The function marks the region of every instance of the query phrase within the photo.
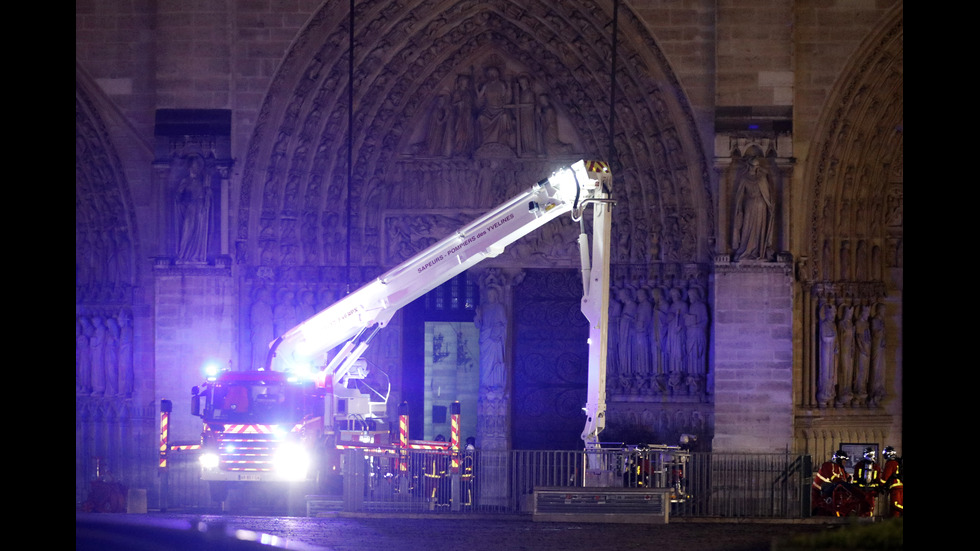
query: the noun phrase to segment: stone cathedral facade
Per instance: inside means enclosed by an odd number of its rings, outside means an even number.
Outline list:
[[[811,453],[820,461],[844,442],[902,446],[903,150],[903,3],[898,1],[872,5],[678,0],[381,1],[205,2],[175,10],[165,3],[94,0],[76,3],[76,496],[99,467],[139,487],[154,487],[160,400],[174,402],[171,438],[189,441],[200,431],[189,414],[189,392],[209,360],[237,370],[257,369],[274,337],[566,164],[583,158],[609,160],[615,176],[606,432],[611,440],[673,443],[692,434],[700,451]],[[490,449],[569,449],[581,444],[588,330],[579,309],[581,290],[576,224],[558,219],[396,315],[365,356],[391,388],[390,404],[411,403],[419,439],[443,430],[432,412],[460,399],[479,447]]]

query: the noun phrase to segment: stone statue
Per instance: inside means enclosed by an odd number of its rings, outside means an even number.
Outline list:
[[[617,294],[617,299],[621,306],[617,331],[616,329],[618,347],[616,352],[620,378],[629,378],[633,371],[631,360],[632,331],[634,319],[636,315],[636,304],[632,298],[629,287],[623,286],[618,289]]]
[[[670,298],[669,319],[666,346],[667,369],[671,388],[676,392],[686,381],[685,372],[685,357],[686,337],[685,318],[688,313],[688,305],[680,288],[674,287],[670,289]]]
[[[429,155],[440,157],[446,155],[446,145],[447,125],[450,118],[449,97],[444,94],[440,94],[434,99],[430,114],[426,138],[426,151]]]
[[[479,306],[475,320],[476,327],[479,331],[481,383],[484,387],[493,390],[503,390],[506,382],[506,366],[504,362],[504,351],[507,335],[507,315],[500,298],[500,287],[492,286],[487,289],[487,300]]]
[[[840,306],[839,311],[838,328],[837,326],[839,344],[837,405],[849,405],[853,397],[852,392],[854,377],[855,345],[855,331],[853,318],[854,306],[845,304]]]
[[[477,105],[476,93],[469,75],[463,74],[457,76],[456,85],[451,94],[448,127],[452,131],[450,150],[452,155],[469,156],[473,153],[476,134],[476,113]]]
[[[708,308],[701,295],[701,287],[691,287],[688,292],[689,301],[688,312],[685,322],[685,331],[687,351],[687,370],[690,377],[694,377],[697,382],[701,383],[706,375],[708,316]]]
[[[885,396],[885,360],[886,348],[884,310],[884,304],[876,304],[870,321],[871,331],[871,356],[869,374],[870,382],[869,405],[876,407]]]
[[[103,318],[97,315],[90,320],[92,324],[92,331],[89,342],[91,358],[91,382],[93,395],[103,395],[106,389],[106,377],[105,354],[107,331]]]
[[[204,262],[207,258],[207,245],[212,205],[211,198],[212,194],[210,180],[204,171],[204,161],[199,157],[193,157],[190,162],[187,176],[180,180],[175,193],[175,202],[177,241],[177,260],[196,262]]]
[[[837,361],[839,346],[837,339],[836,310],[832,304],[824,304],[821,309],[819,328],[818,334],[819,338],[819,376],[817,392],[817,401],[822,407],[830,404],[834,397],[837,380]]]
[[[650,364],[650,328],[652,323],[653,309],[646,290],[642,287],[636,290],[636,308],[632,333],[632,343],[630,352],[632,360],[632,369],[637,386],[641,385],[643,380],[649,377],[651,371]]]
[[[662,392],[667,389],[667,380],[665,375],[666,367],[665,353],[670,314],[669,309],[669,303],[664,295],[663,289],[655,286],[652,291],[654,309],[653,313],[651,338],[653,355],[653,368],[657,389]]]
[[[854,326],[856,355],[855,360],[855,369],[853,391],[856,402],[862,404],[866,403],[869,392],[869,376],[872,340],[870,323],[869,319],[871,307],[867,305],[859,305]]]
[[[482,143],[495,143],[513,147],[514,123],[508,107],[511,103],[511,93],[509,85],[503,80],[497,67],[491,66],[485,70],[486,81],[480,85],[477,92],[478,106],[478,126],[482,139]]]
[[[76,319],[76,392],[86,394],[91,393],[91,374],[92,358],[89,343],[89,338],[94,331],[87,317],[79,316]]]
[[[536,95],[531,86],[529,75],[524,74],[519,76],[516,81],[515,101],[517,102],[518,154],[526,156],[536,154],[538,145],[535,116],[536,102]]]
[[[251,370],[257,370],[265,366],[269,349],[269,345],[275,337],[273,307],[270,293],[267,288],[263,287],[256,291],[254,301],[250,308],[250,321],[252,352],[251,357]]]
[[[607,359],[608,371],[610,378],[620,376],[621,368],[617,353],[618,351],[619,336],[617,331],[611,329],[617,324],[622,312],[622,304],[611,295],[609,302],[609,325],[610,329],[608,332],[608,354]]]
[[[295,303],[295,293],[289,289],[281,289],[275,306],[273,310],[274,332],[276,337],[281,336],[297,324],[297,311]]]
[[[775,210],[771,177],[759,158],[754,157],[748,161],[747,169],[738,176],[734,202],[735,208],[732,243],[733,247],[733,260],[765,260],[771,256],[772,248],[773,223]]]
[[[558,116],[558,112],[552,103],[549,95],[545,94],[538,95],[537,120],[537,126],[539,130],[541,143],[538,148],[539,152],[554,155],[568,152],[571,148],[571,144],[562,141],[559,133]]]
[[[304,321],[312,317],[317,313],[316,304],[316,294],[311,290],[305,290],[300,293],[300,297],[296,309],[296,315],[297,323]]]
[[[118,361],[119,363],[119,394],[124,397],[131,397],[133,393],[135,380],[133,350],[134,340],[134,331],[132,314],[125,308],[119,313],[119,321],[120,331]]]
[[[106,332],[105,363],[106,381],[105,396],[114,396],[118,394],[119,386],[119,376],[118,367],[120,330],[118,322],[115,317],[110,316],[106,318]]]

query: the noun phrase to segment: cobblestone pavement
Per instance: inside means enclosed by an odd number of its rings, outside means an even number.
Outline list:
[[[293,548],[335,551],[400,551],[404,550],[489,551],[543,550],[582,551],[654,550],[661,551],[779,551],[777,543],[797,534],[825,531],[838,525],[816,522],[710,522],[672,521],[665,525],[598,523],[536,522],[528,516],[440,518],[422,517],[390,517],[338,515],[316,518],[308,517],[245,516],[150,513],[145,515],[100,515],[104,517],[115,516],[126,522],[163,522],[186,527],[207,525],[212,529],[231,534],[244,530],[273,536],[271,543]],[[76,522],[76,549],[86,548],[79,545],[78,516]],[[191,551],[185,545],[180,551]]]

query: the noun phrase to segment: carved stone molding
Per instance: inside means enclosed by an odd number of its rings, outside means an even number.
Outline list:
[[[900,2],[877,31],[870,36],[860,50],[864,54],[851,64],[825,104],[832,107],[818,129],[806,173],[811,181],[809,251],[808,280],[890,280],[888,269],[901,265],[903,242],[901,224],[901,179],[903,160],[904,77],[903,60],[903,12]]]
[[[383,212],[397,209],[487,208],[540,179],[559,164],[607,150],[605,94],[610,47],[601,6],[531,2],[523,10],[495,9],[492,1],[472,10],[448,4],[438,21],[419,21],[413,9],[361,3],[355,21],[356,46],[362,54],[352,73],[358,109],[353,115],[353,143],[348,140],[345,86],[348,75],[345,52],[350,39],[348,16],[332,4],[317,14],[286,57],[265,101],[243,170],[237,242],[238,256],[256,264],[329,264],[341,260],[331,255],[338,245],[350,247],[353,264],[385,263]],[[629,237],[618,253],[629,260],[705,261],[714,222],[707,165],[702,155],[693,118],[683,98],[667,91],[680,89],[663,56],[634,13],[620,9],[621,25],[631,28],[618,53],[645,65],[645,71],[617,74],[621,112],[614,169],[630,167],[617,173],[617,219]],[[453,93],[460,92],[456,105],[473,102],[467,116],[452,115]],[[574,43],[561,31],[571,25],[577,30]],[[353,165],[346,167],[347,153],[352,154]]]

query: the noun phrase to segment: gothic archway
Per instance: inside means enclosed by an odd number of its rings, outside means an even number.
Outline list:
[[[517,3],[508,2],[435,2],[401,9],[384,2],[358,2],[355,12],[353,82],[348,81],[349,22],[346,2],[326,2],[304,30],[282,64],[261,110],[244,167],[237,239],[239,260],[252,267],[342,266],[347,227],[351,228],[351,263],[358,266],[385,266],[398,259],[384,248],[384,209],[483,209],[494,204],[494,193],[469,193],[481,179],[481,167],[492,173],[497,188],[524,187],[564,160],[584,156],[604,158],[609,154],[610,45],[611,4],[587,2],[555,6],[548,2]],[[707,166],[685,95],[652,38],[632,12],[620,7],[621,39],[617,48],[615,131],[618,215],[625,236],[616,260],[626,264],[656,262],[703,262],[710,257],[709,240],[714,224]],[[472,142],[455,149],[425,144],[440,97],[450,95],[459,77],[469,77],[477,89],[486,71],[494,67],[517,88],[523,77],[539,102],[549,101],[558,113],[558,133],[550,148]],[[353,85],[353,112],[348,111],[348,83]],[[349,125],[353,125],[353,139],[348,150]]]
[[[236,247],[241,274],[242,320],[247,325],[253,296],[275,296],[278,291],[312,295],[320,307],[455,230],[472,217],[533,184],[564,163],[584,158],[607,159],[613,149],[615,210],[614,278],[621,284],[642,286],[707,281],[716,227],[709,172],[690,103],[661,51],[639,18],[626,5],[618,8],[618,41],[613,52],[613,2],[438,1],[408,6],[365,0],[356,3],[352,36],[348,2],[327,1],[302,31],[277,72],[261,110],[243,167]],[[578,266],[578,254],[568,254],[577,228],[557,223],[525,239],[484,265],[508,268],[572,268]],[[250,351],[249,330],[243,330],[240,351]],[[380,365],[396,364],[398,357],[372,357]]]
[[[98,88],[82,70],[76,66],[76,457],[76,499],[80,503],[88,483],[97,473],[97,469],[111,469],[118,477],[135,482],[139,468],[131,442],[139,440],[138,445],[146,445],[146,421],[152,418],[152,408],[139,403],[139,388],[147,388],[136,380],[134,325],[140,273],[139,235],[130,188],[105,118],[107,104]]]
[[[807,450],[820,456],[829,456],[832,447],[852,433],[873,434],[879,439],[892,438],[901,422],[901,347],[903,227],[902,217],[904,84],[903,71],[903,10],[900,2],[858,49],[864,55],[852,61],[827,99],[825,112],[815,133],[814,148],[806,169],[810,223],[806,246],[808,259],[801,265],[803,299],[799,307],[803,330],[802,371],[798,384],[802,412],[820,411],[822,421],[810,423],[806,414],[797,420],[798,434]]]

